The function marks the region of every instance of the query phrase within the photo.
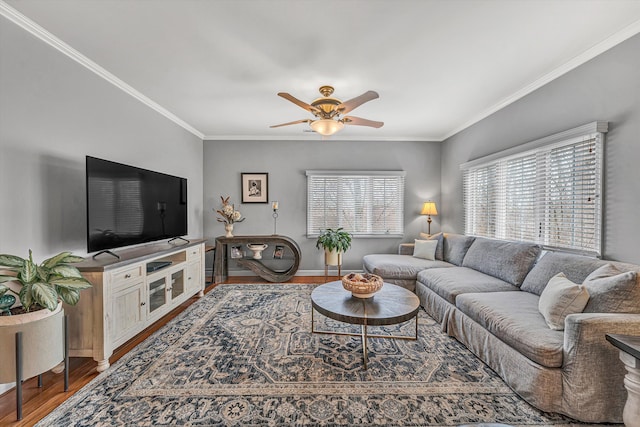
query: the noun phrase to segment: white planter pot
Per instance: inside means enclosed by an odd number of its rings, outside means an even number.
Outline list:
[[[333,266],[342,265],[342,252],[333,250],[334,251],[329,251],[325,249],[325,265],[329,265]]]
[[[64,311],[61,302],[53,312],[46,309],[18,315],[8,316],[0,316],[0,360],[0,383],[6,383],[15,382],[16,377],[15,358],[15,352],[16,332],[22,332],[23,362],[23,379],[27,379],[52,369],[64,360]]]

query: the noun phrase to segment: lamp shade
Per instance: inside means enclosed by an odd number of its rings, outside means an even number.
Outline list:
[[[437,210],[436,203],[432,201],[426,201],[428,202],[424,202],[421,213],[421,215],[436,215],[438,214]]]
[[[320,119],[314,121],[310,123],[310,127],[316,132],[322,135],[326,136],[330,136],[344,128],[344,122],[338,121],[331,119]]]

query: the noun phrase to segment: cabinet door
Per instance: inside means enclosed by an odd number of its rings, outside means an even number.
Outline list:
[[[114,292],[112,302],[112,315],[111,333],[113,348],[118,346],[133,336],[143,328],[146,316],[144,308],[145,304],[144,287],[144,282],[137,282],[129,286],[121,288]]]
[[[185,291],[185,273],[184,269],[180,269],[180,270],[173,272],[170,277],[170,289],[171,301],[175,300],[183,295]]]
[[[193,262],[188,265],[187,270],[187,292],[191,295],[199,291],[203,288],[203,283],[202,285],[203,277],[202,266],[201,262]]]
[[[148,282],[148,287],[147,291],[148,297],[148,312],[150,316],[152,315],[166,305],[167,301],[167,276],[160,276]]]

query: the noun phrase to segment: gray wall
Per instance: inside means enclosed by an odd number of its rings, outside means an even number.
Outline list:
[[[216,221],[215,209],[220,207],[220,196],[231,195],[231,200],[247,219],[235,225],[234,234],[273,234],[273,228],[271,204],[241,204],[241,172],[269,172],[269,200],[279,200],[278,234],[286,235],[298,242],[302,251],[302,261],[300,269],[315,271],[324,269],[323,256],[315,247],[315,239],[306,238],[306,170],[406,170],[405,191],[405,240],[412,240],[421,231],[426,231],[426,219],[419,215],[423,200],[432,199],[439,203],[440,177],[440,142],[368,142],[340,141],[336,139],[293,141],[205,141],[204,152],[205,167],[204,178],[204,222],[205,236],[212,237],[224,234],[223,224]],[[357,270],[362,268],[362,256],[368,253],[395,253],[402,239],[392,238],[360,238],[353,241],[352,247],[344,256],[344,269]],[[439,217],[434,217],[432,232],[439,231]]]
[[[459,169],[459,164],[517,145],[597,120],[609,121],[610,126],[605,149],[605,186],[604,197],[603,252],[604,258],[636,263],[640,263],[638,244],[640,240],[640,224],[638,212],[640,208],[640,36],[635,36],[496,113],[445,141],[442,148],[442,206],[443,230],[451,232],[463,232],[462,175]]]
[[[30,247],[38,261],[49,255],[66,249],[86,255],[85,182],[85,156],[89,155],[159,171],[188,178],[189,212],[189,236],[203,237],[202,141],[154,111],[7,20],[0,16],[0,201],[0,252],[26,255]]]

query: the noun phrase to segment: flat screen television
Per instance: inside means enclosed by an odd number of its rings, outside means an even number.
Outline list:
[[[179,237],[187,234],[187,179],[110,161],[86,156],[87,228],[87,247],[89,253],[148,242]]]

